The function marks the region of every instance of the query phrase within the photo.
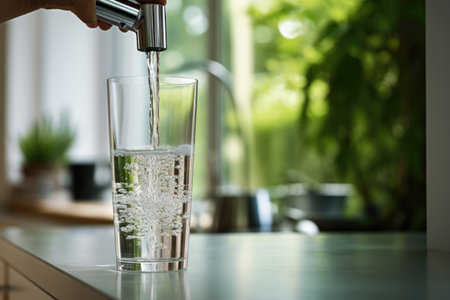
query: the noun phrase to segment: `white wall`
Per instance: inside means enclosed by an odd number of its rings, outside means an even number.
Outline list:
[[[450,0],[427,0],[426,14],[426,28],[427,92],[426,132],[427,138],[427,236],[429,249],[450,251],[450,33]]]
[[[69,114],[70,121],[76,129],[76,141],[70,153],[71,161],[85,161],[108,160],[108,144],[106,79],[111,76],[140,75],[146,74],[145,55],[136,50],[136,40],[134,32],[122,33],[116,27],[106,32],[96,29],[90,29],[69,12],[54,10],[40,10],[8,22],[7,41],[7,67],[5,80],[7,87],[7,151],[8,177],[13,181],[18,181],[20,177],[21,154],[18,145],[18,138],[26,132],[34,120],[41,115],[47,115],[56,120],[65,112]]]

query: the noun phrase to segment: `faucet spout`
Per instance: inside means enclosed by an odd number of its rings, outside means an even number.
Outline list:
[[[150,51],[163,51],[167,49],[167,42],[166,17],[165,6],[160,4],[142,4],[140,8],[140,19],[136,27],[137,45],[138,50],[147,52]]]
[[[124,30],[131,30],[136,33],[137,41],[137,49],[144,52],[155,51],[162,51],[167,49],[166,11],[164,4],[154,3],[146,3],[140,4],[137,2],[130,0],[96,0],[96,13],[99,20],[109,24],[117,26]]]

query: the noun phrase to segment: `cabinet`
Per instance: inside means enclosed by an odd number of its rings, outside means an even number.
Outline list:
[[[0,295],[2,299],[17,300],[26,300],[30,299],[39,300],[50,300],[54,298],[49,295],[31,281],[9,266],[5,262],[0,262],[0,278],[1,286]]]
[[[6,273],[5,265],[1,260],[0,262],[0,299],[4,299],[6,298],[5,293],[6,287],[7,287],[5,279],[5,271]]]
[[[25,237],[21,229],[13,228],[7,231],[6,237],[0,238],[0,279],[1,287],[0,291],[1,299],[16,300],[36,300],[59,299],[69,300],[74,299],[112,299],[105,294],[90,286],[88,282],[82,282],[64,270],[49,262],[53,258],[59,259],[64,258],[63,265],[69,265],[80,249],[67,242],[67,240],[76,240],[77,232],[56,229],[57,236],[55,240],[49,241],[51,230],[31,230]],[[81,251],[84,260],[87,252]],[[82,244],[88,244],[83,239]],[[75,253],[69,253],[71,249]]]

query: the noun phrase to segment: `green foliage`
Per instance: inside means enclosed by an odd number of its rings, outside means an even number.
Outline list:
[[[305,174],[317,181],[349,182],[354,185],[369,220],[377,227],[402,229],[423,228],[425,224],[425,9],[425,0],[331,0],[327,1],[313,0],[293,1],[257,0],[248,11],[254,22],[256,52],[255,69],[257,73],[253,103],[255,119],[255,140],[261,139],[254,150],[257,184],[269,185],[289,182],[291,173]],[[282,144],[278,150],[272,147],[276,142]],[[293,103],[289,110],[285,105],[286,101]],[[297,117],[292,119],[292,112],[297,113]],[[298,139],[293,141],[293,132]],[[281,151],[286,146],[290,151]]]
[[[378,1],[364,1],[347,23],[330,22],[321,33],[315,46],[323,53],[322,60],[308,66],[305,99],[300,119],[301,128],[307,127],[308,123],[320,123],[317,131],[309,134],[309,141],[317,146],[319,152],[325,152],[330,148],[336,148],[334,160],[338,177],[353,183],[362,197],[369,217],[389,228],[422,228],[425,224],[425,68],[425,36],[424,32],[425,4],[423,0],[396,1],[382,0]],[[328,106],[328,113],[323,118],[315,120],[308,115],[312,103],[311,86],[317,80],[327,82],[329,91],[325,98]]]
[[[25,135],[21,137],[19,141],[21,150],[26,164],[64,164],[67,160],[67,153],[74,141],[75,135],[66,118],[61,118],[61,122],[56,126],[47,118],[42,118],[34,123],[30,131]]]
[[[258,0],[248,9],[253,21],[255,50],[255,80],[252,116],[254,127],[254,142],[251,155],[252,163],[252,186],[276,185],[299,180],[298,177],[309,177],[319,181],[335,181],[330,171],[331,155],[320,155],[310,148],[305,147],[304,137],[300,137],[298,120],[305,97],[303,88],[306,83],[305,72],[309,65],[322,59],[323,53],[314,47],[320,31],[329,21],[345,23],[360,1],[356,0],[346,0],[320,1],[316,0],[296,1]],[[314,96],[308,110],[308,115],[314,120],[327,114],[328,107],[324,97],[328,90],[327,82],[316,80],[311,87],[311,92]]]
[[[167,39],[168,48],[160,57],[160,72],[166,74],[178,69],[186,62],[197,61],[206,57],[205,39],[206,35],[205,33],[199,34],[195,34],[190,31],[189,22],[195,23],[195,20],[199,21],[200,15],[198,15],[199,10],[206,15],[207,11],[205,0],[187,0],[183,1],[178,1],[178,3],[169,3],[167,7]],[[192,15],[192,9],[196,12]],[[185,15],[191,15],[193,16],[188,17]]]

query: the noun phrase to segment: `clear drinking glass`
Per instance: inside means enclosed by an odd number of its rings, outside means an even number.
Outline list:
[[[119,270],[154,272],[186,269],[187,262],[192,192],[193,163],[197,92],[197,80],[191,78],[164,76],[159,76],[159,105],[155,102],[152,110],[150,106],[151,100],[150,94],[149,77],[124,77],[108,79],[109,120],[113,201],[117,266]],[[151,132],[159,132],[159,138],[155,139]],[[154,144],[159,139],[159,145]]]

